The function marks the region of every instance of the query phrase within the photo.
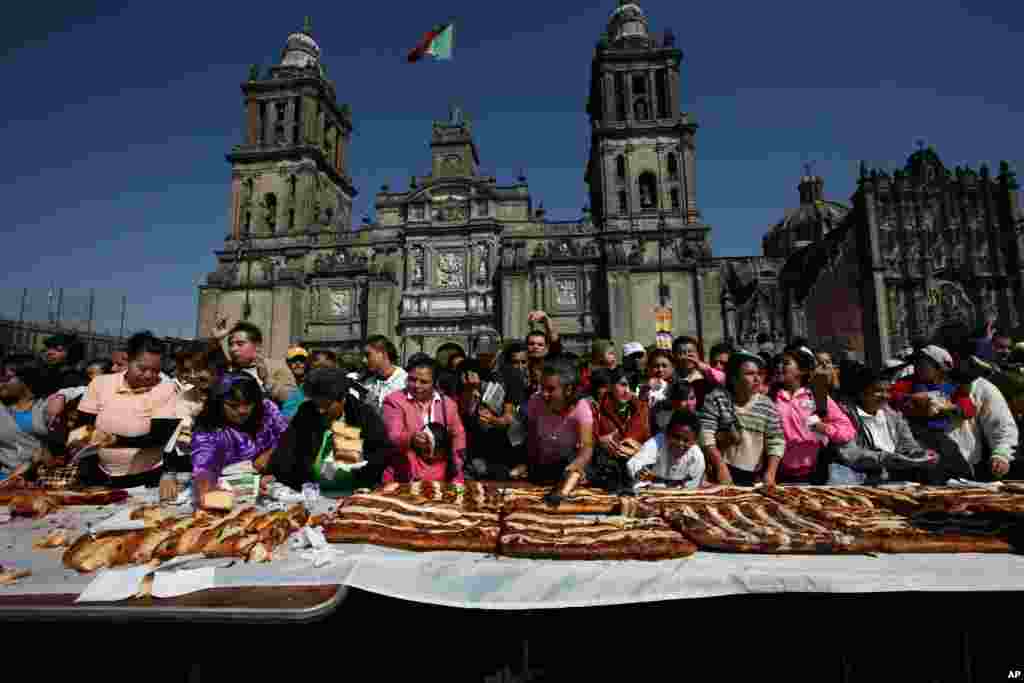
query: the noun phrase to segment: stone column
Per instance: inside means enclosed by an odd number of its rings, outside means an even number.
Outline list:
[[[631,123],[635,121],[634,117],[633,102],[632,81],[631,72],[625,71],[623,74],[623,82],[624,80],[626,119],[627,123]]]
[[[257,100],[250,97],[247,101],[247,132],[246,143],[250,145],[254,145],[258,144],[259,136],[259,105]]]
[[[604,110],[601,119],[606,122],[616,120],[614,82],[614,77],[612,73],[605,73],[603,77],[604,92],[603,103]]]
[[[669,92],[667,94],[669,101],[669,115],[673,118],[678,115],[678,104],[681,98],[680,85],[680,72],[675,68],[669,68],[667,84]]]
[[[275,128],[278,123],[277,116],[277,109],[275,101],[266,101],[266,115],[264,145],[276,145]]]
[[[630,156],[633,149],[631,145],[627,143],[622,152],[624,158],[625,172],[624,185],[626,192],[627,201],[626,206],[627,212],[627,216],[632,216],[636,204],[634,200],[634,184],[631,172]],[[616,195],[616,204],[618,203],[618,199]],[[639,191],[637,187],[636,191]]]
[[[295,124],[296,110],[294,97],[289,97],[286,104],[285,139],[286,143],[290,146],[296,144],[294,132],[295,130]]]
[[[656,87],[656,81],[653,68],[646,71],[647,75],[649,98],[649,107],[652,120],[656,120],[659,118],[658,113],[658,101]]]
[[[857,246],[861,256],[861,260],[867,267],[862,279],[861,299],[864,321],[863,328],[866,363],[872,367],[883,367],[885,360],[891,357],[887,321],[887,301],[885,277],[886,268],[881,257],[875,201],[875,188],[872,181],[862,179],[862,185],[857,200],[862,202],[863,214],[866,220],[866,228],[857,241]]]
[[[683,162],[684,184],[686,199],[686,223],[692,223],[700,220],[700,213],[697,207],[697,202],[695,150],[695,141],[691,132],[683,142]]]

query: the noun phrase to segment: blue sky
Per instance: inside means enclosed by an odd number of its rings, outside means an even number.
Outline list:
[[[340,101],[351,104],[356,128],[349,169],[359,190],[353,220],[358,223],[383,183],[406,188],[409,175],[428,172],[430,120],[446,118],[450,102],[457,102],[473,117],[483,170],[508,183],[525,167],[535,203],[542,201],[551,219],[577,218],[586,200],[583,170],[589,142],[585,106],[592,49],[616,4],[551,1],[411,3],[201,3],[184,0],[174,3],[23,3],[10,10],[0,28],[0,76],[5,92],[0,140],[0,197],[6,277],[0,301],[0,315],[17,316],[23,286],[31,288],[29,310],[46,313],[46,291],[52,284],[68,288],[66,308],[83,312],[89,288],[96,288],[98,326],[118,329],[122,296],[128,296],[127,327],[165,334],[193,333],[197,284],[210,269],[228,225],[229,170],[224,154],[242,138],[243,112],[239,87],[251,63],[276,63],[287,35],[309,14]],[[698,120],[698,203],[713,231],[715,255],[758,254],[762,235],[797,199],[795,185],[806,160],[825,178],[828,199],[848,200],[860,158],[892,169],[903,164],[919,138],[933,144],[947,165],[1023,159],[1020,128],[1024,97],[1019,81],[1024,4],[1002,0],[829,3],[803,1],[711,3],[647,0],[641,3],[656,33],[670,26],[684,55],[681,102]],[[401,57],[433,23],[457,18],[455,61],[406,65]]]

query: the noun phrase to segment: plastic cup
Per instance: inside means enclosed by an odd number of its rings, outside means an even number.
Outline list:
[[[311,482],[303,484],[302,491],[306,504],[315,504],[320,497],[320,484]]]

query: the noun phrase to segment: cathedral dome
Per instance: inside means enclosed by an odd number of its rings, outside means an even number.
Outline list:
[[[823,199],[823,180],[818,176],[804,175],[798,187],[801,201],[800,206],[786,211],[784,217],[770,229],[763,239],[763,251],[765,256],[776,258],[787,258],[798,250],[822,239],[842,223],[850,211],[849,207],[840,203]]]
[[[614,10],[609,21],[608,34],[613,41],[633,39],[648,39],[647,19],[641,7],[634,3],[622,3]]]
[[[311,36],[304,32],[295,32],[288,36],[287,42],[283,52],[281,66],[299,68],[318,68],[321,51],[319,46]]]

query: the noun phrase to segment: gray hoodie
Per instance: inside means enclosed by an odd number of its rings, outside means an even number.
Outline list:
[[[32,433],[22,432],[17,426],[12,408],[5,406],[0,406],[0,472],[8,472],[23,464],[30,462],[43,445],[48,435],[48,416],[46,410],[46,399],[42,398],[35,401],[32,407]]]

